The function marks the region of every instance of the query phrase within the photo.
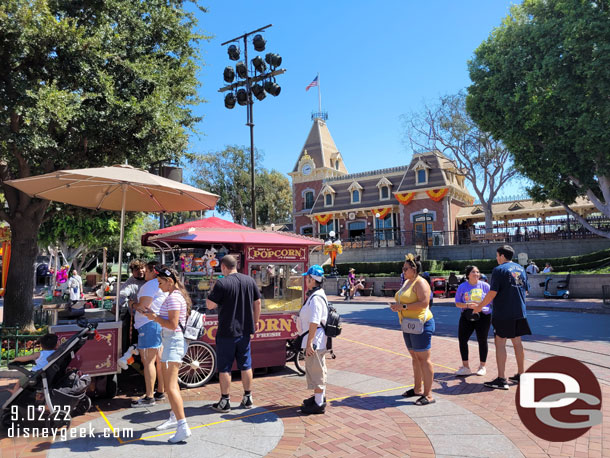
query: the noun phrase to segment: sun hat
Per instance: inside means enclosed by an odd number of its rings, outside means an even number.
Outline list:
[[[350,267],[349,272],[355,272],[355,268],[351,268]]]
[[[323,280],[324,276],[324,272],[323,268],[319,265],[313,265],[306,271],[308,272],[303,273],[302,276],[306,276],[308,275],[312,277],[316,281],[320,282]]]

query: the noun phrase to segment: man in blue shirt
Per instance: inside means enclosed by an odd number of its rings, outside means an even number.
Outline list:
[[[496,259],[499,264],[492,272],[490,291],[473,311],[479,313],[482,309],[493,301],[492,314],[492,324],[494,328],[497,368],[498,366],[498,377],[492,381],[484,383],[486,387],[508,390],[509,386],[505,377],[505,368],[507,356],[506,347],[506,339],[510,338],[514,349],[518,369],[518,373],[509,379],[518,384],[520,376],[524,371],[524,351],[520,336],[532,334],[526,316],[525,298],[528,287],[527,275],[523,267],[512,261],[514,254],[513,248],[508,245],[497,248]]]

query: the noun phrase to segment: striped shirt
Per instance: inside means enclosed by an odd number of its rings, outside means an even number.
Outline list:
[[[158,315],[162,318],[169,319],[169,311],[180,311],[179,322],[184,326],[186,322],[187,306],[186,302],[180,291],[176,290],[170,294],[169,294],[161,306]],[[178,332],[183,332],[179,324],[178,327],[173,331]]]

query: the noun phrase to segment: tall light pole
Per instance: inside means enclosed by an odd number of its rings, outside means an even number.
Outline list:
[[[427,247],[429,246],[428,235],[428,214],[429,210],[426,208],[423,209],[423,210],[425,222],[425,246]]]
[[[220,88],[219,92],[231,91],[225,97],[224,102],[226,108],[230,109],[234,108],[236,102],[240,105],[247,105],[247,125],[250,129],[250,161],[251,189],[252,227],[256,229],[255,179],[254,158],[254,142],[253,131],[254,127],[253,116],[253,94],[260,102],[266,97],[266,93],[276,96],[280,94],[281,88],[275,81],[275,76],[285,73],[286,69],[276,69],[281,65],[282,59],[278,54],[267,53],[264,60],[258,55],[250,63],[252,67],[248,71],[248,53],[247,48],[249,36],[256,34],[251,42],[258,53],[264,51],[266,42],[261,34],[257,34],[272,26],[271,24],[222,43],[221,46],[243,40],[244,52],[244,61],[239,61],[240,55],[239,45],[233,44],[227,48],[229,59],[237,62],[234,70],[232,66],[227,66],[224,70],[223,75],[224,81],[233,84]],[[233,83],[236,72],[239,81]],[[271,71],[267,72],[265,61],[269,66]]]

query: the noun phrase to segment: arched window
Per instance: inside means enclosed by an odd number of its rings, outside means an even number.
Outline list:
[[[329,193],[325,195],[325,206],[332,206],[333,202],[333,198],[332,194]]]
[[[309,209],[313,208],[314,200],[314,193],[310,191],[309,191],[305,193],[304,198],[304,209]]]
[[[389,190],[388,186],[384,186],[382,187],[381,188],[381,199],[388,199],[389,197]]]
[[[360,194],[359,190],[355,190],[353,191],[352,192],[352,203],[359,203],[360,201]]]

